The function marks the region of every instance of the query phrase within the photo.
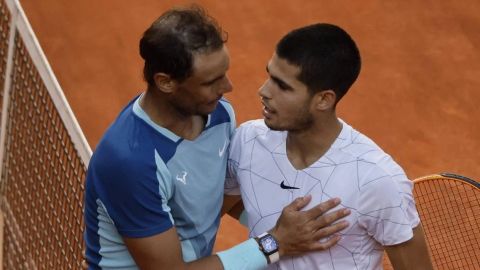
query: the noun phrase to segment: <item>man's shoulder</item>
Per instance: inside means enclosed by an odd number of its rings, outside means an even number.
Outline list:
[[[107,130],[94,151],[91,162],[99,168],[106,168],[117,167],[118,170],[141,166],[146,160],[153,161],[155,152],[155,147],[151,140],[151,132],[146,124],[142,123],[133,113],[123,111]]]
[[[254,139],[259,139],[274,140],[275,134],[279,133],[272,130],[266,126],[263,119],[258,119],[254,120],[250,120],[243,123],[237,128],[235,132],[235,136],[238,140],[239,137],[244,142],[248,142]]]
[[[341,132],[337,139],[334,143],[333,148],[334,148],[359,160],[367,161],[373,163],[387,155],[374,141],[367,136],[352,127],[346,123],[342,121],[343,127]]]
[[[367,136],[345,123],[344,124],[344,128],[336,143],[336,149],[341,152],[348,155],[356,160],[361,166],[358,168],[366,172],[375,173],[382,173],[388,175],[395,175],[404,174],[403,170],[388,153],[387,153],[371,139]]]
[[[270,130],[265,124],[264,120],[262,119],[257,119],[253,120],[250,120],[243,123],[237,128],[237,131],[245,133],[265,134],[266,133]]]

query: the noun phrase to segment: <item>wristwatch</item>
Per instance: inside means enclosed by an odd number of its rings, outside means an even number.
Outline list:
[[[262,251],[266,258],[268,263],[269,264],[277,262],[280,258],[279,253],[279,247],[278,243],[274,237],[270,234],[266,232],[254,238],[257,242],[261,251]]]

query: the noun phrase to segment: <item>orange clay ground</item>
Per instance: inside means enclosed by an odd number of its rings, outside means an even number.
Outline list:
[[[238,122],[261,117],[259,100],[256,91],[266,78],[265,66],[278,39],[292,28],[318,22],[327,22],[339,25],[348,31],[358,43],[363,59],[363,66],[359,79],[338,107],[339,116],[360,131],[368,135],[401,164],[411,178],[438,172],[449,171],[480,179],[480,34],[480,4],[477,0],[447,1],[424,0],[386,1],[371,0],[359,1],[313,1],[256,1],[252,0],[232,1],[199,1],[220,23],[229,34],[228,46],[231,54],[231,67],[229,75],[234,84],[234,92],[226,96],[236,108]],[[74,1],[52,0],[23,0],[21,2],[73,110],[93,150],[103,132],[121,109],[132,97],[146,88],[142,78],[142,64],[137,48],[140,35],[160,13],[172,6],[182,4],[186,1],[131,0],[90,0]],[[216,249],[226,248],[246,237],[246,231],[230,218],[223,218]]]

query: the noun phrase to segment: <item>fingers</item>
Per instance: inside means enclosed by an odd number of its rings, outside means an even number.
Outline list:
[[[351,212],[347,209],[341,209],[329,214],[325,216],[325,221],[318,221],[316,225],[320,228],[314,234],[312,238],[315,242],[312,242],[309,247],[310,250],[322,251],[327,249],[337,244],[341,237],[335,234],[343,230],[349,226],[348,222],[344,220],[333,224],[330,223],[346,216]]]
[[[325,250],[336,244],[340,240],[339,236],[335,234],[348,227],[349,223],[345,220],[339,221],[350,214],[350,209],[330,210],[340,205],[340,199],[336,198],[326,201],[317,205],[313,208],[305,211],[299,211],[311,202],[311,196],[306,196],[296,199],[285,207],[274,228],[271,232],[276,237],[280,244],[280,250],[281,256],[286,255],[293,255],[311,251]]]
[[[344,220],[339,222],[339,220],[349,215],[352,212],[348,209],[340,209],[324,215],[317,219],[313,221],[309,224],[314,232],[313,239],[316,240],[325,239],[323,238],[329,237],[336,233],[341,231],[349,226],[348,222]]]
[[[313,225],[317,230],[321,228],[329,225],[347,216],[352,212],[348,209],[343,208],[332,212],[324,214],[316,219],[313,223]]]
[[[319,240],[324,239],[333,235],[343,230],[349,226],[349,223],[345,220],[334,223],[340,219],[345,217],[349,215],[351,211],[348,209],[341,209],[325,215],[321,217],[313,223],[313,227],[317,229],[314,234],[312,238],[315,240]]]
[[[304,212],[311,219],[317,219],[318,217],[323,215],[324,213],[340,204],[341,200],[338,198],[333,198],[321,203],[310,209]]]
[[[305,207],[311,200],[311,195],[305,195],[307,196],[297,198],[292,202],[284,208],[284,210],[289,211],[298,211]]]
[[[342,221],[332,225],[324,227],[315,232],[312,238],[313,239],[318,241],[329,237],[343,230],[349,226],[349,223],[346,221]]]

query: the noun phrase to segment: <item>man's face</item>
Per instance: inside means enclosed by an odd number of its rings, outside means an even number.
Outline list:
[[[269,77],[260,89],[259,94],[264,105],[263,112],[265,123],[268,127],[274,130],[285,130],[292,131],[301,130],[309,127],[313,121],[313,117],[310,111],[311,96],[308,91],[307,86],[298,80],[297,77],[300,72],[300,67],[290,64],[285,60],[274,54],[267,66],[267,70]]]
[[[198,53],[194,54],[193,65],[193,74],[184,81],[178,84],[178,90],[170,97],[177,108],[187,114],[202,115],[207,115],[214,111],[219,101],[225,93],[232,91],[232,85],[226,73],[229,68],[229,54],[227,49],[224,45],[221,49],[212,52],[204,53]]]

